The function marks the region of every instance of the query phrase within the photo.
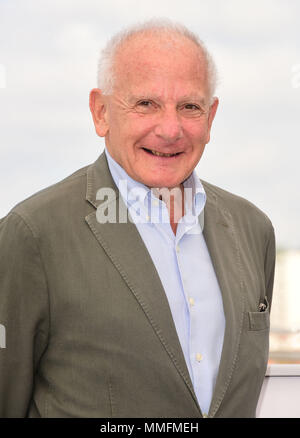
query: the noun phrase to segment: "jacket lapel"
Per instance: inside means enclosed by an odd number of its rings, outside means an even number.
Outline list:
[[[115,266],[142,308],[152,327],[173,363],[178,372],[188,388],[200,413],[201,413],[189,374],[165,293],[159,277],[151,258],[134,224],[128,220],[124,223],[118,223],[119,211],[120,207],[124,210],[124,205],[109,171],[105,155],[103,153],[92,166],[88,167],[87,184],[87,194],[86,198],[100,213],[109,208],[116,211],[117,222],[100,224],[97,219],[96,210],[85,217],[86,222],[111,261]],[[98,201],[96,193],[100,187],[107,187],[113,190],[116,196],[107,202]]]
[[[211,257],[222,294],[223,303],[226,323],[223,346],[219,370],[212,400],[209,412],[209,416],[215,415],[222,401],[231,380],[237,356],[241,333],[243,324],[244,306],[244,295],[242,289],[242,282],[241,265],[239,252],[238,239],[231,215],[225,208],[223,208],[220,201],[205,182],[203,182],[204,187],[207,194],[207,202],[205,207],[204,226],[204,235],[209,252]]]

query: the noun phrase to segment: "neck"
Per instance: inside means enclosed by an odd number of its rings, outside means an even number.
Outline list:
[[[177,224],[184,215],[184,191],[182,183],[181,185],[170,189],[166,188],[156,189],[154,190],[154,194],[165,203],[168,210],[170,220],[170,224],[173,232],[176,236]]]

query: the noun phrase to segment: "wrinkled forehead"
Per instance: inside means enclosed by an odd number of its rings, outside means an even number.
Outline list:
[[[166,31],[155,34],[146,32],[140,35],[134,35],[125,40],[118,50],[115,56],[114,71],[115,87],[142,83],[150,78],[173,81],[172,79],[197,82],[205,88],[207,85],[207,63],[200,47],[194,42],[187,37]]]

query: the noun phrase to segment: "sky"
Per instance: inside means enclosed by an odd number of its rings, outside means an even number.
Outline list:
[[[198,34],[214,57],[219,73],[219,82],[216,94],[220,100],[218,111],[213,125],[211,139],[196,169],[200,178],[248,199],[267,214],[274,225],[278,248],[300,248],[300,152],[299,129],[300,99],[300,2],[296,0],[159,0],[84,0],[0,0],[0,217],[4,216],[17,203],[34,193],[64,178],[78,169],[95,161],[104,148],[104,141],[96,135],[88,107],[89,91],[96,86],[96,73],[99,51],[110,37],[125,26],[156,17],[166,17],[182,23]]]

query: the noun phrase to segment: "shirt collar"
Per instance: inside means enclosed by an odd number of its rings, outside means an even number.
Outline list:
[[[112,177],[122,196],[122,197],[126,202],[127,205],[131,198],[130,196],[128,200],[128,195],[132,190],[136,190],[140,189],[139,193],[140,195],[139,199],[144,202],[147,195],[150,190],[147,186],[143,184],[132,179],[126,172],[111,156],[105,147],[105,153],[107,158],[109,169],[111,173]]]
[[[186,207],[187,211],[191,211],[194,215],[199,216],[205,205],[206,201],[206,194],[203,186],[195,170],[194,170],[190,176],[183,182],[183,186],[185,190],[186,203]]]

